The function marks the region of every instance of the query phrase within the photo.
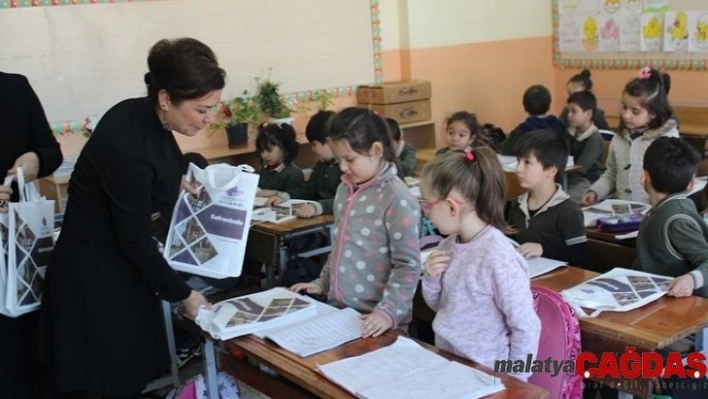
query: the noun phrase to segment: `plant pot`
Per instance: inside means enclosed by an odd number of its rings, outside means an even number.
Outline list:
[[[240,146],[244,145],[248,143],[248,124],[246,123],[236,125],[232,126],[227,126],[226,129],[227,138],[229,147],[236,146]]]

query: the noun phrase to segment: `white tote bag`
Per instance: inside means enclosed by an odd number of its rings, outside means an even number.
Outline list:
[[[237,277],[241,274],[249,229],[259,177],[249,165],[234,166],[223,164],[210,165],[203,170],[190,163],[186,179],[195,183],[200,194],[195,196],[183,190],[180,194],[173,213],[164,252],[165,257],[170,265],[176,270],[202,276],[216,278]]]
[[[40,306],[45,273],[54,245],[53,233],[54,227],[54,201],[45,199],[40,196],[34,184],[25,184],[22,168],[18,168],[17,175],[20,202],[9,204],[8,252],[5,301],[6,315],[14,317],[36,310]]]
[[[9,218],[7,213],[0,213],[0,313],[5,315],[9,314],[5,305],[7,288],[6,289],[7,279],[8,240],[9,230]],[[2,185],[10,186],[14,176],[7,176]]]

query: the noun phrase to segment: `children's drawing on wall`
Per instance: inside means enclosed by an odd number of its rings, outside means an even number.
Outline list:
[[[619,51],[620,41],[620,28],[615,17],[609,16],[611,17],[602,17],[597,19],[601,26],[600,33],[600,51],[605,51],[614,52]]]
[[[574,15],[578,12],[579,0],[558,0],[558,15]]]
[[[678,12],[672,11],[665,14],[665,24],[666,28],[664,38],[664,51],[671,52],[683,51],[687,49],[689,33],[688,16],[686,12],[680,11]]]
[[[597,15],[600,9],[600,0],[581,0],[580,3],[580,7],[582,14],[587,15]]]
[[[708,52],[708,13],[692,12],[688,12],[689,22],[689,41],[688,50],[691,52]]]
[[[598,34],[597,21],[595,17],[589,15],[585,20],[583,24],[583,35],[582,44],[585,51],[593,51],[597,50],[599,41],[598,38]]]
[[[659,51],[661,47],[662,30],[662,23],[661,14],[651,13],[643,13],[641,16],[642,35],[641,46],[641,52],[652,52]]]
[[[642,9],[643,3],[642,5],[642,0],[622,0],[622,4],[626,12],[635,13],[640,13]]]
[[[604,11],[608,14],[613,14],[617,12],[620,8],[621,4],[620,0],[603,0],[603,7]]]
[[[559,50],[562,52],[575,52],[581,50],[579,34],[580,30],[577,17],[569,16],[559,16],[559,31],[558,35],[559,45]]]
[[[644,0],[643,9],[644,12],[664,12],[668,10],[668,6],[669,0]]]
[[[621,27],[620,42],[620,51],[635,52],[640,50],[641,28],[641,20],[639,14],[623,14],[620,16],[621,20],[620,27]]]

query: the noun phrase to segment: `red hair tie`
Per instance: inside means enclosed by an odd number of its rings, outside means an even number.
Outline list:
[[[471,162],[474,162],[475,160],[475,156],[471,149],[470,151],[465,151],[466,158]]]

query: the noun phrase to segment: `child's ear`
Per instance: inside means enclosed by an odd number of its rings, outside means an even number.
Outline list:
[[[551,166],[547,168],[545,168],[543,169],[547,176],[555,180],[558,174],[558,168],[555,166]]]
[[[650,186],[650,178],[646,170],[647,169],[642,169],[642,171],[640,177],[640,184],[644,187]]]
[[[377,141],[378,142],[374,142],[369,152],[371,157],[379,158],[383,158],[384,151],[382,143]]]

